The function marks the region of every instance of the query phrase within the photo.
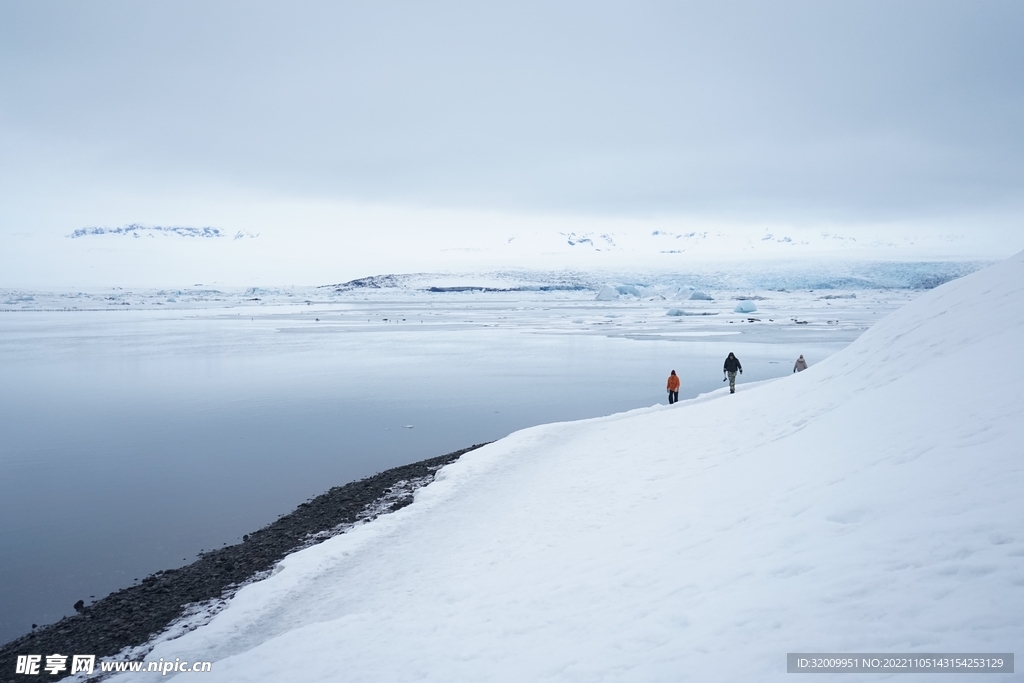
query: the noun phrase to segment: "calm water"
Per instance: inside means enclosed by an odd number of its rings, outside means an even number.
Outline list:
[[[670,368],[682,375],[681,399],[722,386],[720,364],[730,349],[743,359],[747,381],[789,374],[799,352],[817,361],[846,345],[849,335],[810,345],[778,339],[766,344],[735,339],[673,341],[572,334],[558,326],[500,327],[330,324],[312,328],[296,315],[120,312],[0,313],[0,643],[71,613],[74,601],[100,597],[154,571],[186,564],[200,551],[231,543],[325,489],[392,467],[497,438],[530,425],[602,415],[665,401],[664,382]]]

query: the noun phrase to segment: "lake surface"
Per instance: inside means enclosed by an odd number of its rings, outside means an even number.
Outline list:
[[[593,302],[593,294],[396,296],[304,305],[250,306],[221,304],[201,309],[0,313],[0,643],[71,613],[75,600],[99,598],[153,572],[190,563],[199,551],[233,543],[328,488],[389,468],[494,439],[531,425],[603,415],[666,401],[664,386],[669,370],[675,369],[682,379],[681,399],[721,387],[724,355],[734,350],[745,366],[741,383],[788,375],[799,353],[815,364],[848,344],[881,315],[910,298],[906,293],[881,294],[849,303],[842,313],[809,295],[762,303],[761,319],[752,324],[723,304],[708,317],[670,318],[662,302]],[[786,316],[802,316],[810,322],[800,326]]]

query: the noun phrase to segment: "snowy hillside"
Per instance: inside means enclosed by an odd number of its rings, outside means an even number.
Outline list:
[[[786,652],[1024,652],[1024,462],[1024,370],[1015,360],[1024,343],[1024,253],[928,292],[880,322],[840,353],[800,374],[759,385],[739,385],[736,396],[720,390],[691,401],[578,422],[546,425],[522,431],[463,457],[418,494],[413,505],[283,560],[274,576],[243,589],[230,606],[205,627],[157,647],[147,659],[213,660],[204,681],[586,681],[693,681],[786,680]],[[878,679],[851,673],[843,681]],[[124,681],[151,680],[134,673]]]

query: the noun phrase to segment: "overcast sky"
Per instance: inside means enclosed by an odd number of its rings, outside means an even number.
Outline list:
[[[129,223],[219,225],[227,229],[302,230],[285,218],[261,220],[251,208],[262,201],[296,208],[322,207],[321,229],[359,230],[340,217],[356,205],[380,212],[399,208],[413,225],[416,212],[461,211],[501,216],[502,230],[534,216],[611,220],[687,218],[741,225],[752,221],[801,227],[910,225],[984,233],[988,245],[1005,243],[1008,253],[1024,247],[1024,2],[1002,2],[549,2],[187,2],[51,2],[0,0],[0,238],[67,234],[78,227]]]

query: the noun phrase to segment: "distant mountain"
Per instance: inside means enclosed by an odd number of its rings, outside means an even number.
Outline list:
[[[130,236],[138,239],[143,236],[154,237],[159,234],[167,236],[172,235],[190,238],[204,238],[211,239],[228,237],[228,233],[219,228],[209,227],[169,226],[147,226],[136,223],[115,228],[97,227],[87,227],[78,229],[66,236],[72,239],[94,236],[111,235]],[[258,237],[260,235],[250,233],[246,231],[238,231],[232,236],[233,240]]]

